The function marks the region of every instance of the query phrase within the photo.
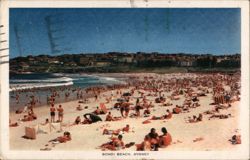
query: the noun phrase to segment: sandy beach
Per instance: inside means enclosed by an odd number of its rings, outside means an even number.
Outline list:
[[[143,110],[141,110],[141,116],[130,118],[132,117],[123,118],[118,121],[105,121],[106,114],[100,116],[103,121],[90,124],[71,125],[78,115],[83,119],[83,114],[93,112],[100,103],[104,103],[113,116],[121,116],[120,110],[113,107],[117,103],[117,99],[121,98],[121,94],[116,94],[117,90],[110,90],[103,92],[99,95],[96,101],[94,97],[89,99],[89,102],[82,104],[83,110],[77,112],[76,108],[79,104],[79,100],[61,103],[64,110],[64,116],[62,129],[59,133],[57,128],[46,134],[42,133],[37,134],[35,140],[21,138],[25,135],[25,126],[34,126],[45,122],[46,118],[50,119],[50,105],[33,108],[34,112],[37,116],[36,120],[25,122],[18,121],[27,113],[16,114],[13,110],[9,113],[11,122],[18,122],[19,126],[15,127],[10,127],[10,150],[39,150],[46,147],[52,150],[79,150],[90,151],[88,150],[102,151],[97,147],[111,140],[109,139],[112,135],[103,135],[103,128],[115,130],[124,127],[128,124],[130,125],[130,131],[127,133],[122,133],[124,143],[127,144],[131,142],[138,144],[142,143],[145,136],[149,133],[151,128],[155,128],[157,133],[161,135],[161,128],[165,127],[172,137],[172,144],[164,148],[159,148],[160,151],[166,150],[167,151],[210,151],[235,150],[241,145],[233,145],[228,141],[234,134],[240,134],[239,121],[240,101],[234,101],[230,102],[231,106],[226,109],[221,109],[218,113],[226,115],[231,114],[232,116],[225,119],[213,118],[209,120],[210,114],[204,114],[204,111],[213,110],[216,105],[210,105],[214,102],[213,95],[213,88],[205,87],[207,89],[206,96],[198,96],[200,106],[195,108],[189,108],[189,112],[174,114],[171,119],[150,120],[150,123],[146,124],[141,123],[149,119],[153,116],[161,116],[166,113],[166,109],[172,110],[177,105],[183,105],[186,98],[184,94],[180,94],[178,100],[170,100],[169,96],[173,95],[174,89],[162,88],[162,94],[172,105],[163,107],[162,103],[155,103],[155,99],[160,96],[156,95],[148,95],[153,92],[137,88],[130,97],[129,102],[132,104],[131,107],[135,106],[137,99],[142,96],[140,92],[143,92],[148,102],[152,102],[154,107],[150,108],[151,113],[149,117],[143,117]],[[152,77],[150,81],[155,80],[164,81],[172,77],[179,78],[195,79],[196,74],[175,74],[175,76],[151,74],[136,74],[142,81],[144,76]],[[62,135],[64,131],[70,131],[72,139],[66,143],[54,144],[49,143],[50,140]],[[203,117],[202,121],[194,123],[187,123],[186,120],[190,117],[202,113]],[[126,88],[119,89],[122,94],[130,91],[136,87],[131,85]],[[134,145],[122,150],[136,151],[136,146]],[[198,86],[190,85],[194,92],[198,91]],[[106,98],[112,96],[112,100],[106,104]],[[228,84],[223,84],[224,88],[228,88]],[[130,113],[135,113],[135,110],[130,110]],[[58,107],[59,103],[54,105]],[[132,74],[128,76],[136,76]],[[57,113],[55,118],[57,119]],[[194,142],[198,138],[199,140]]]

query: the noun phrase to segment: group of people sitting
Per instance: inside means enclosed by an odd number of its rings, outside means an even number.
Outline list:
[[[103,121],[102,120],[98,115],[91,113],[87,113],[83,115],[84,119],[83,120],[79,117],[81,116],[77,116],[73,124],[72,125],[87,124],[95,123],[99,121]]]
[[[163,134],[159,136],[155,129],[156,128],[152,128],[149,134],[146,135],[143,142],[140,144],[136,144],[137,150],[138,151],[158,151],[159,148],[164,148],[170,145],[172,141],[172,138],[170,134],[168,133],[166,128],[164,126],[161,130]]]
[[[194,114],[192,118],[190,117],[187,118],[189,119],[185,122],[190,123],[192,123],[201,122],[203,118],[203,115],[201,113],[197,116],[195,115]]]

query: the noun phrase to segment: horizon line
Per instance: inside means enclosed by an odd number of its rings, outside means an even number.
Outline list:
[[[123,52],[111,51],[109,52],[103,52],[105,53],[98,52],[96,53],[92,52],[86,53],[88,52],[82,53],[67,53],[57,54],[59,55],[55,54],[49,54],[51,53],[43,54],[43,53],[36,55],[31,55],[33,54],[22,56],[18,56],[10,58],[11,59],[22,57],[26,57],[31,56],[35,57],[45,55],[53,57],[57,56],[70,55],[85,55],[83,54],[90,55],[107,54],[113,53],[118,54],[140,54],[138,53],[147,54],[167,54],[165,55],[169,54],[169,55],[173,54],[182,55],[180,54],[189,55],[205,55],[220,56],[224,56],[237,55],[242,53],[231,53],[225,54],[225,53],[220,54],[210,53],[188,53],[182,52],[174,53],[170,53],[154,52],[144,52],[140,51],[136,52]]]

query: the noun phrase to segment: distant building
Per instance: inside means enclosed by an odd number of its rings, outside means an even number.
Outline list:
[[[65,65],[68,66],[76,66],[78,65],[74,62],[72,61],[70,62],[66,62]]]
[[[19,65],[21,68],[22,69],[24,70],[29,68],[29,65],[28,64],[24,62],[20,62]]]
[[[179,66],[184,67],[189,67],[193,66],[192,62],[190,61],[182,61],[178,62]]]
[[[46,61],[50,64],[59,64],[61,62],[57,59],[59,58],[54,57],[52,58],[50,58]]]
[[[119,62],[126,63],[132,63],[133,61],[133,57],[131,56],[127,56],[125,57],[117,57],[117,61]]]
[[[103,67],[108,66],[112,63],[111,62],[105,61],[96,61],[92,63],[94,64],[93,65],[97,67]]]
[[[79,62],[80,65],[82,65],[86,66],[91,64],[91,58],[89,57],[80,57]]]

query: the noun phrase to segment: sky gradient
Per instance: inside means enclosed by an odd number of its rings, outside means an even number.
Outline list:
[[[68,53],[78,54],[79,53],[103,53],[115,51],[120,52],[150,52],[173,53],[216,54],[229,54],[240,53],[240,9],[235,8],[219,9],[197,9],[193,8],[185,9],[180,8],[172,9],[158,9],[128,8],[127,9],[119,8],[114,9],[108,8],[96,9],[92,8],[70,9],[58,9],[54,8],[48,9],[26,9],[11,8],[10,11],[10,58],[19,56],[21,51],[22,56],[45,54],[56,55]],[[53,35],[54,42],[57,46],[59,53],[51,53],[51,48],[45,18],[47,16],[51,16],[51,30],[54,30]],[[19,37],[19,42],[16,38]]]

